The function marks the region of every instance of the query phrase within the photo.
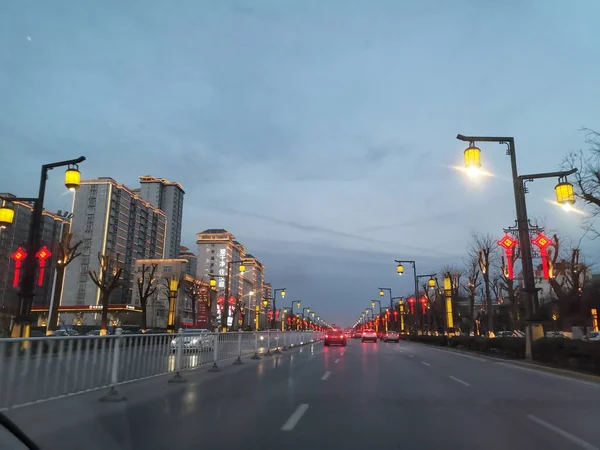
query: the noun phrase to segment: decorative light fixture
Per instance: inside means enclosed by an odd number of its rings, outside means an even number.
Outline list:
[[[69,165],[65,172],[65,185],[70,191],[74,191],[80,187],[81,178],[81,174],[76,163],[71,165]]]
[[[474,142],[470,142],[469,146],[464,152],[464,157],[465,167],[470,174],[474,174],[478,172],[481,168],[481,150],[475,146]]]
[[[0,229],[3,229],[12,224],[14,220],[15,212],[13,208],[6,202],[2,199],[0,206]]]
[[[568,210],[575,202],[575,197],[573,187],[571,183],[566,180],[566,177],[562,177],[564,178],[559,179],[559,183],[555,187],[556,199],[558,203]]]
[[[404,271],[404,268],[402,264],[400,262],[397,266],[397,273],[398,275],[402,275]]]

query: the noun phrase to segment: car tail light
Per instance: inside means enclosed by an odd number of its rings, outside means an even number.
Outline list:
[[[326,338],[330,337],[326,334],[325,337]]]

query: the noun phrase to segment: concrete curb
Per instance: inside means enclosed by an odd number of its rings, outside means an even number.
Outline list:
[[[405,341],[415,344],[449,353],[454,353],[462,355],[474,356],[494,362],[498,363],[499,362],[509,365],[513,365],[517,367],[523,367],[532,370],[537,370],[541,372],[546,372],[566,377],[598,384],[600,385],[600,376],[585,373],[571,370],[553,367],[545,364],[512,359],[469,351],[445,347],[410,341]]]

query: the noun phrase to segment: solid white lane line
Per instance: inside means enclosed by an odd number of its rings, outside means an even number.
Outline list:
[[[322,376],[321,380],[327,380],[331,374],[332,373],[328,371]]]
[[[301,419],[304,414],[310,405],[307,404],[300,404],[296,410],[292,414],[284,424],[281,429],[283,431],[292,431]]]
[[[420,361],[423,362],[421,363],[429,367],[432,365],[424,361]]]
[[[568,440],[577,445],[581,448],[587,450],[599,450],[597,447],[577,437],[560,428],[541,419],[533,415],[529,414],[526,416],[531,420],[551,431],[556,433]]]
[[[340,362],[339,361],[341,360],[337,359],[333,362],[336,364]]]
[[[487,360],[483,358],[463,353],[459,351],[451,351],[429,346],[426,347],[429,349],[434,350],[436,351],[463,357],[482,362],[487,362]]]
[[[600,387],[600,384],[586,381],[558,374],[546,372],[533,368],[523,367],[516,364],[507,363],[501,362],[494,363],[500,365],[507,367],[515,368],[521,370],[535,373],[541,376],[545,376],[551,378],[555,378],[578,383],[598,388]]]
[[[470,384],[460,379],[453,376],[449,376],[449,378],[468,387]]]

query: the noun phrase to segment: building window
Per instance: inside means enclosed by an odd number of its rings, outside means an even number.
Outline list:
[[[163,268],[163,272],[172,272],[172,267],[170,266],[166,266]]]

